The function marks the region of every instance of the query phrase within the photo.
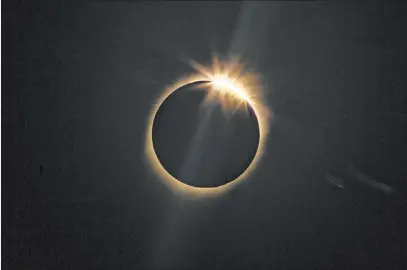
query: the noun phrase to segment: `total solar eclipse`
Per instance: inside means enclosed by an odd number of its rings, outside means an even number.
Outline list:
[[[245,172],[252,162],[258,150],[260,137],[259,124],[254,110],[249,104],[245,110],[238,108],[232,112],[225,112],[222,107],[221,100],[213,100],[207,104],[208,91],[205,86],[209,81],[197,81],[183,86],[177,89],[166,98],[159,107],[154,118],[152,128],[152,140],[154,151],[159,161],[168,174],[186,185],[199,188],[212,188],[219,187],[232,182]],[[193,173],[184,172],[193,169]]]
[[[264,102],[264,89],[259,74],[247,70],[238,58],[225,62],[213,57],[211,66],[207,66],[191,61],[191,65],[196,72],[183,77],[166,87],[154,103],[148,119],[145,137],[145,150],[146,160],[152,171],[174,194],[193,199],[198,198],[211,197],[220,195],[248,179],[259,165],[265,150],[271,115],[269,108]]]

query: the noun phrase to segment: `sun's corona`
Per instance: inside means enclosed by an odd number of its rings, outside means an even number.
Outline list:
[[[149,116],[145,141],[145,152],[147,160],[153,171],[174,193],[190,198],[198,198],[212,196],[216,196],[225,192],[249,177],[258,165],[264,152],[265,146],[265,141],[268,133],[270,113],[269,109],[263,101],[263,90],[259,81],[258,76],[252,73],[245,72],[242,65],[236,61],[232,61],[227,63],[221,63],[214,57],[211,69],[196,63],[191,63],[198,73],[185,77],[166,88],[156,102]],[[161,105],[170,94],[182,87],[197,82],[203,82],[207,91],[207,102],[217,102],[221,105],[225,112],[229,112],[239,109],[247,109],[247,106],[252,107],[257,118],[259,125],[260,137],[257,152],[252,162],[244,172],[236,179],[224,185],[217,187],[194,187],[183,183],[169,174],[158,159],[153,146],[152,133],[153,125],[156,114]]]

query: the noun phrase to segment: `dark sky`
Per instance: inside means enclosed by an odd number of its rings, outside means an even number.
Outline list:
[[[119,2],[41,5],[17,0],[14,4],[2,4],[2,255],[4,269],[150,269],[156,265],[158,244],[171,234],[177,244],[170,266],[192,269],[405,269],[406,224],[402,217],[406,212],[406,115],[406,4],[394,2],[386,5],[375,2],[273,2],[267,24],[267,38],[249,42],[251,48],[262,48],[258,68],[268,88],[266,99],[274,114],[264,159],[253,177],[227,194],[215,199],[191,202],[175,197],[153,174],[145,161],[143,144],[148,116],[152,105],[164,87],[192,69],[179,59],[209,63],[212,52],[227,56],[241,5],[236,2]],[[342,190],[325,181],[325,174],[333,171],[341,173],[349,162],[371,178],[393,187],[395,193],[390,196],[363,184],[351,183]],[[183,204],[180,210],[173,210],[178,203]]]

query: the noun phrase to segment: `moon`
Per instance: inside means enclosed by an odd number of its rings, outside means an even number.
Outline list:
[[[180,182],[195,188],[217,188],[232,182],[245,172],[252,162],[259,146],[260,137],[259,124],[253,108],[248,103],[244,110],[237,107],[233,112],[224,111],[222,100],[214,99],[210,102],[205,102],[208,96],[208,90],[206,86],[210,81],[199,81],[182,86],[168,96],[160,106],[154,118],[152,129],[152,139],[154,151],[158,160],[167,173]],[[213,91],[220,91],[218,88]]]
[[[263,88],[256,74],[245,72],[242,64],[237,62],[225,63],[221,63],[215,59],[212,70],[200,65],[195,66],[197,72],[183,77],[166,87],[153,105],[147,123],[145,138],[145,151],[146,163],[154,174],[174,195],[189,199],[197,199],[220,196],[234,188],[249,178],[261,162],[263,155],[265,151],[271,116],[271,112],[265,103]],[[240,174],[237,178],[231,181],[223,180],[224,184],[220,185],[216,185],[216,181],[211,183],[206,182],[206,187],[198,184],[190,185],[185,178],[186,184],[175,177],[176,173],[171,174],[160,160],[155,150],[153,140],[153,129],[156,116],[161,106],[167,99],[173,93],[183,89],[184,86],[190,87],[195,83],[202,83],[211,85],[210,88],[223,87],[230,88],[219,91],[220,95],[214,94],[218,92],[208,92],[211,101],[221,100],[221,104],[228,105],[228,91],[241,99],[237,104],[240,105],[243,98],[249,116],[250,112],[256,116],[259,134],[258,146],[253,159],[244,172]],[[231,109],[235,108],[234,101]],[[246,159],[251,156],[247,154]],[[239,105],[237,109],[241,109]]]

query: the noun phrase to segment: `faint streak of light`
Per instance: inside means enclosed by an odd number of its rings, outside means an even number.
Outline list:
[[[201,152],[201,148],[204,142],[204,140],[209,123],[215,107],[212,104],[212,106],[204,108],[204,113],[203,118],[200,122],[191,143],[185,158],[184,166],[182,168],[180,179],[192,179],[197,177],[196,174],[197,169],[196,166],[199,165],[199,153]]]
[[[169,216],[161,233],[158,248],[153,258],[156,264],[168,268],[174,267],[174,253],[171,247],[174,241],[181,241],[179,233],[184,231],[185,227],[179,228],[181,224],[179,219],[183,217],[188,219],[188,228],[191,228],[191,222],[202,219],[202,213],[192,216],[198,209],[191,210],[184,205],[182,200],[185,198],[204,198],[221,194],[237,183],[246,178],[257,166],[265,148],[265,140],[268,130],[269,112],[266,106],[263,105],[264,101],[262,97],[256,96],[256,101],[251,104],[255,112],[259,122],[260,134],[260,140],[257,154],[246,172],[233,182],[217,188],[194,188],[184,184],[169,175],[158,161],[154,152],[151,138],[152,134],[152,125],[155,114],[163,101],[174,91],[184,85],[201,80],[214,82],[205,73],[206,69],[197,70],[202,71],[197,75],[183,79],[166,89],[156,104],[150,117],[146,139],[146,153],[154,172],[158,174],[176,195],[181,193],[181,205],[175,205],[169,209]],[[266,4],[254,2],[252,3],[245,3],[242,5],[241,12],[230,48],[229,52],[230,60],[235,59],[236,56],[241,56],[250,57],[250,65],[260,59],[261,50],[252,47],[261,44],[265,34],[267,14]],[[214,57],[212,71],[215,75],[219,75],[219,69],[220,65],[218,58]],[[219,85],[219,81],[215,81],[215,86],[225,86],[224,81]],[[184,167],[184,173],[193,173],[189,169]],[[233,65],[233,69],[237,68],[238,72],[241,65]],[[265,24],[263,25],[256,25],[253,20]],[[196,136],[199,139],[203,135],[199,132]],[[182,250],[182,256],[187,257],[184,252]],[[191,163],[186,163],[186,166],[190,167]],[[262,14],[254,14],[259,11]],[[254,31],[258,29],[262,29],[262,31]]]
[[[355,168],[351,165],[352,166],[348,166],[348,171],[356,176],[356,181],[363,183],[375,189],[381,190],[387,194],[390,194],[394,192],[394,189],[391,187],[385,184],[372,179]]]
[[[326,181],[327,181],[332,184],[336,186],[336,187],[343,188],[344,188],[344,180],[340,178],[332,176],[331,174],[326,174]]]
[[[229,50],[229,57],[232,58],[237,57],[249,60],[250,67],[257,66],[264,57],[266,43],[268,23],[271,12],[275,5],[271,2],[267,1],[243,1],[231,44]]]

